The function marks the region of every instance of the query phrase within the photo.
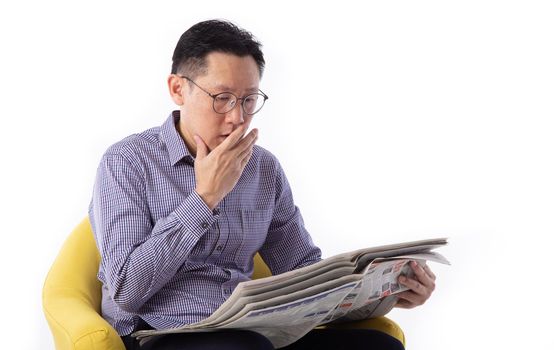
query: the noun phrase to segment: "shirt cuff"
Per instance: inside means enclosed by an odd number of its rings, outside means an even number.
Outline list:
[[[175,209],[173,213],[177,219],[183,226],[186,230],[199,238],[201,236],[206,232],[219,217],[219,211],[217,208],[212,211],[198,194],[196,191],[192,191],[185,201]]]

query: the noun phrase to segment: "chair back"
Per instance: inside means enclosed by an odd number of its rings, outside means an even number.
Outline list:
[[[81,299],[95,309],[100,311],[101,297],[101,283],[97,278],[98,269],[100,262],[100,257],[92,232],[89,219],[85,218],[72,232],[66,240],[52,266],[46,278],[43,290],[43,298],[51,296],[58,297],[69,294],[72,296],[79,295]]]

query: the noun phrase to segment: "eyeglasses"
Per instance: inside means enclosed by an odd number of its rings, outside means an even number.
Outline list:
[[[238,97],[230,92],[224,92],[216,94],[212,94],[200,86],[188,77],[179,75],[179,77],[187,80],[209,95],[213,100],[213,108],[216,113],[223,114],[227,113],[233,109],[237,104],[238,101],[241,101],[242,108],[245,114],[252,115],[260,111],[268,97],[267,95],[260,90],[259,93],[253,93],[241,98]]]

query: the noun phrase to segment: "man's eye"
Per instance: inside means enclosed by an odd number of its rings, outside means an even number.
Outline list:
[[[231,96],[229,95],[220,95],[216,97],[216,100],[219,102],[226,102],[230,100],[231,98]]]

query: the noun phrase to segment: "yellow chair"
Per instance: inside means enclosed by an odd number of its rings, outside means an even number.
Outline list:
[[[53,335],[56,349],[61,350],[125,350],[124,345],[114,328],[102,318],[100,313],[101,301],[101,283],[96,277],[100,261],[100,257],[93,236],[89,220],[86,218],[76,227],[64,244],[46,278],[43,290],[43,310]],[[393,336],[405,344],[404,334],[398,325],[385,317],[347,324],[347,328],[367,328],[376,329]],[[253,278],[258,278],[270,275],[270,271],[259,255],[256,255]]]

